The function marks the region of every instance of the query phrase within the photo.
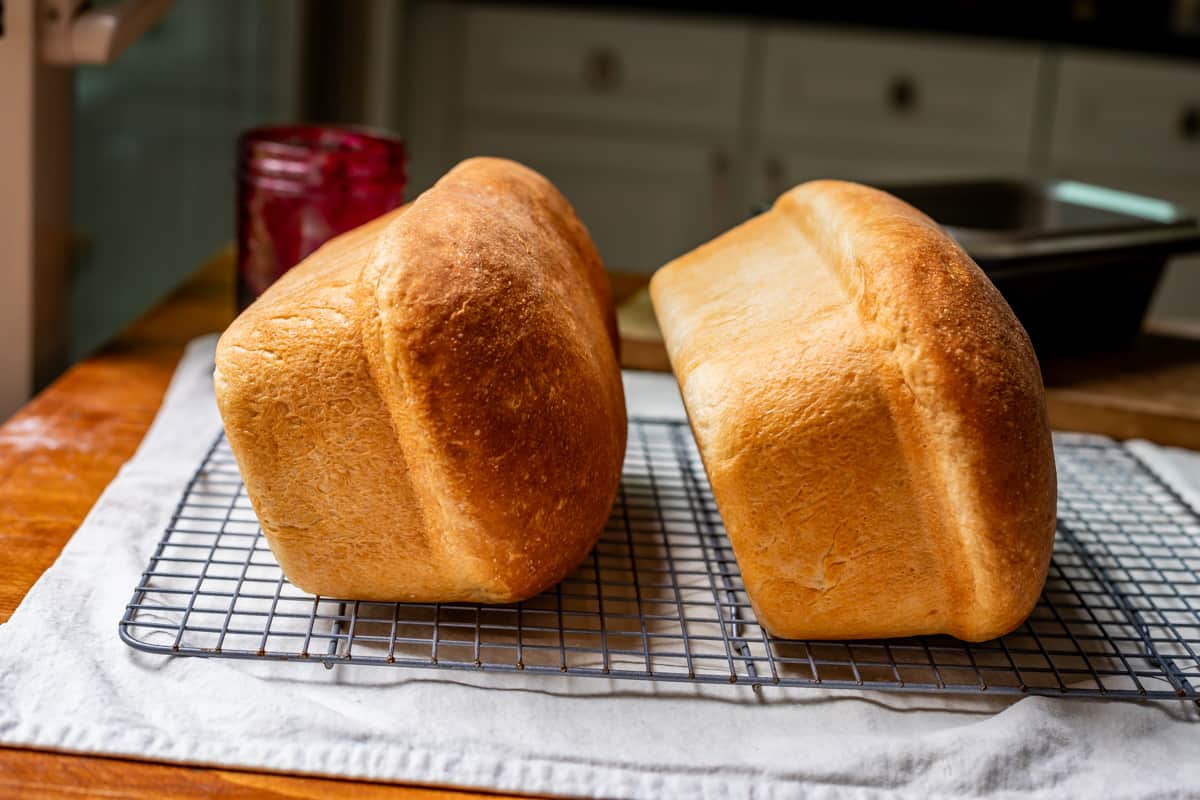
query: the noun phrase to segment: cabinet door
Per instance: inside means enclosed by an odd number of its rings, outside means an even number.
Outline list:
[[[1200,181],[1200,65],[1145,58],[1075,52],[1062,56],[1051,149],[1051,161],[1058,169],[1121,168],[1136,170],[1162,169],[1175,174],[1179,180]]]
[[[930,158],[986,153],[1026,159],[1031,146],[1042,56],[1037,48],[992,42],[984,44],[936,37],[868,34],[834,30],[771,30],[765,40],[763,92],[758,122],[760,137],[770,143],[820,142],[837,146],[843,153],[885,156],[893,149],[920,148]]]
[[[742,210],[733,185],[733,165],[728,148],[721,144],[689,144],[488,127],[474,127],[462,133],[461,156],[485,155],[511,157],[543,173],[564,193],[590,231],[609,270],[650,272],[728,227]]]
[[[719,23],[642,15],[573,11],[468,7],[465,13],[462,56],[462,105],[468,116],[510,120],[553,119],[591,123],[609,128],[615,126],[733,132],[740,124],[748,36],[748,27],[731,22]]]

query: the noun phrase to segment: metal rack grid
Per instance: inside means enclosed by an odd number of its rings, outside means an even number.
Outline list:
[[[663,681],[1129,698],[1200,698],[1200,516],[1124,447],[1098,437],[1056,436],[1060,499],[1058,533],[1047,585],[1033,615],[1019,630],[998,640],[973,645],[943,636],[831,643],[772,639],[756,622],[689,429],[680,421],[632,420],[621,490],[603,536],[588,560],[559,586],[531,600],[507,606],[384,603],[313,597],[290,585],[267,548],[224,436],[218,438],[187,488],[120,621],[120,636],[135,649],[162,654],[414,667],[598,676]]]

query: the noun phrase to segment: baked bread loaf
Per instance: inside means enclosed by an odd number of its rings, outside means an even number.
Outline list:
[[[585,558],[603,530],[620,479],[627,430],[613,304],[597,250],[566,200],[541,176],[509,160],[471,159],[458,165],[414,202],[328,243],[278,281],[227,329],[216,348],[215,390],[227,435],[268,543],[290,581],[310,593],[367,600],[512,602],[528,598],[560,581]]]
[[[816,181],[793,188],[766,212],[661,268],[651,281],[652,298],[711,485],[758,619],[774,635],[787,638],[875,638],[940,633],[978,642],[1010,632],[1028,616],[1044,584],[1055,530],[1056,479],[1039,366],[1024,330],[991,282],[946,233],[916,209],[880,191],[844,182]]]

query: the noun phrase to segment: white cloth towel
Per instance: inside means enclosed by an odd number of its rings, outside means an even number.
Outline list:
[[[370,667],[172,658],[135,652],[117,638],[117,621],[186,483],[219,430],[210,377],[214,338],[204,338],[190,346],[151,431],[64,550],[0,633],[0,741],[6,744],[392,781],[459,785],[505,791],[593,796],[720,798],[833,797],[1195,797],[1200,795],[1200,721],[1193,703],[1143,703],[1041,698],[962,697],[835,691],[692,687],[552,676],[477,674]],[[631,373],[625,377],[632,414],[680,417],[678,393],[670,377]],[[1143,444],[1137,448],[1182,490],[1200,496],[1200,457]]]

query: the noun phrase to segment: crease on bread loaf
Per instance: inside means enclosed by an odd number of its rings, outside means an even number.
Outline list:
[[[619,482],[627,430],[615,339],[615,315],[599,255],[569,205],[545,178],[513,162],[474,158],[459,165],[412,204],[330,242],[284,276],[229,328],[218,345],[215,387],[227,434],[269,544],[290,580],[311,593],[371,600],[510,602],[530,597],[559,581],[584,558],[602,531]]]
[[[782,196],[772,210],[665,266],[652,279],[652,296],[693,429],[750,596],[761,622],[776,635],[792,638],[864,638],[946,632],[972,641],[991,638],[1015,628],[1032,609],[1044,581],[1054,534],[1055,475],[1038,366],[1024,331],[989,281],[949,237],[918,211],[879,191],[841,182],[821,181],[802,185]]]

